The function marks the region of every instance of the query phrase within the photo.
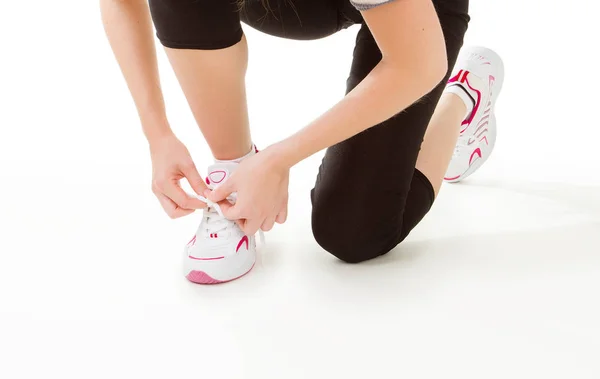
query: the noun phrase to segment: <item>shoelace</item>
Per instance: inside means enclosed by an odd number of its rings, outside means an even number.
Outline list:
[[[205,229],[207,233],[211,235],[216,234],[223,231],[230,225],[230,221],[226,219],[219,205],[203,197],[198,196],[198,200],[199,199],[207,204],[208,208],[204,211],[202,224],[206,227]]]
[[[217,234],[222,231],[226,229],[232,222],[225,217],[218,203],[213,202],[205,197],[196,195],[196,197],[201,201],[207,204],[208,208],[204,212],[203,224],[207,226],[206,230],[208,234]],[[259,229],[259,234],[261,243],[263,246],[266,242],[263,231]]]

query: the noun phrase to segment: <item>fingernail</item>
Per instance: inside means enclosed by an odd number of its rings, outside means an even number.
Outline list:
[[[210,189],[206,189],[205,191],[204,189],[204,197],[208,198],[210,195],[212,191]]]

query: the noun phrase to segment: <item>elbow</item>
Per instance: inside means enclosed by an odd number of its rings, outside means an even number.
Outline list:
[[[385,66],[388,67],[394,78],[406,88],[411,88],[415,96],[421,97],[427,94],[437,87],[445,78],[448,74],[449,66],[445,47],[442,49],[432,49],[422,50],[417,53],[411,54],[412,59],[390,57],[383,60]]]
[[[431,39],[417,49],[413,50],[410,54],[395,54],[390,60],[390,65],[400,78],[405,81],[409,77],[413,87],[421,96],[430,92],[440,84],[448,74],[449,66],[445,43],[445,41],[442,36],[440,39]]]

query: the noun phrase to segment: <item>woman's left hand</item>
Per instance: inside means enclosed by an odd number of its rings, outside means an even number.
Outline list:
[[[260,229],[267,231],[271,230],[275,222],[282,224],[287,220],[287,213],[289,173],[290,168],[281,162],[276,153],[269,149],[265,149],[257,154],[244,160],[228,180],[209,194],[208,199],[214,202],[221,202],[221,208],[225,217],[231,220],[236,220],[246,235],[253,235]],[[237,199],[235,205],[228,206],[224,200],[233,192],[237,193]]]

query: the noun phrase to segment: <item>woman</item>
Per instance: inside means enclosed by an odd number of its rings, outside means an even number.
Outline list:
[[[311,197],[313,206],[312,225],[315,240],[326,250],[345,262],[357,263],[383,255],[399,244],[429,211],[444,179],[451,182],[462,180],[476,170],[488,157],[495,142],[494,104],[500,89],[503,73],[501,58],[488,49],[474,48],[459,54],[468,23],[468,0],[378,0],[245,0],[241,5],[232,0],[149,0],[149,9],[145,0],[101,0],[105,29],[134,100],[149,144],[153,166],[153,191],[170,217],[181,217],[208,206],[196,235],[185,248],[185,274],[190,281],[206,284],[232,280],[252,270],[256,255],[255,235],[260,229],[267,231],[286,220],[288,179],[290,167],[327,147]],[[244,81],[247,64],[247,45],[240,22],[276,36],[294,39],[318,39],[355,24],[360,24],[345,97],[327,112],[294,135],[257,153],[250,136]],[[215,158],[204,183],[184,145],[173,135],[165,114],[152,33],[152,21],[200,128]],[[178,184],[185,177],[199,197],[187,195]]]

